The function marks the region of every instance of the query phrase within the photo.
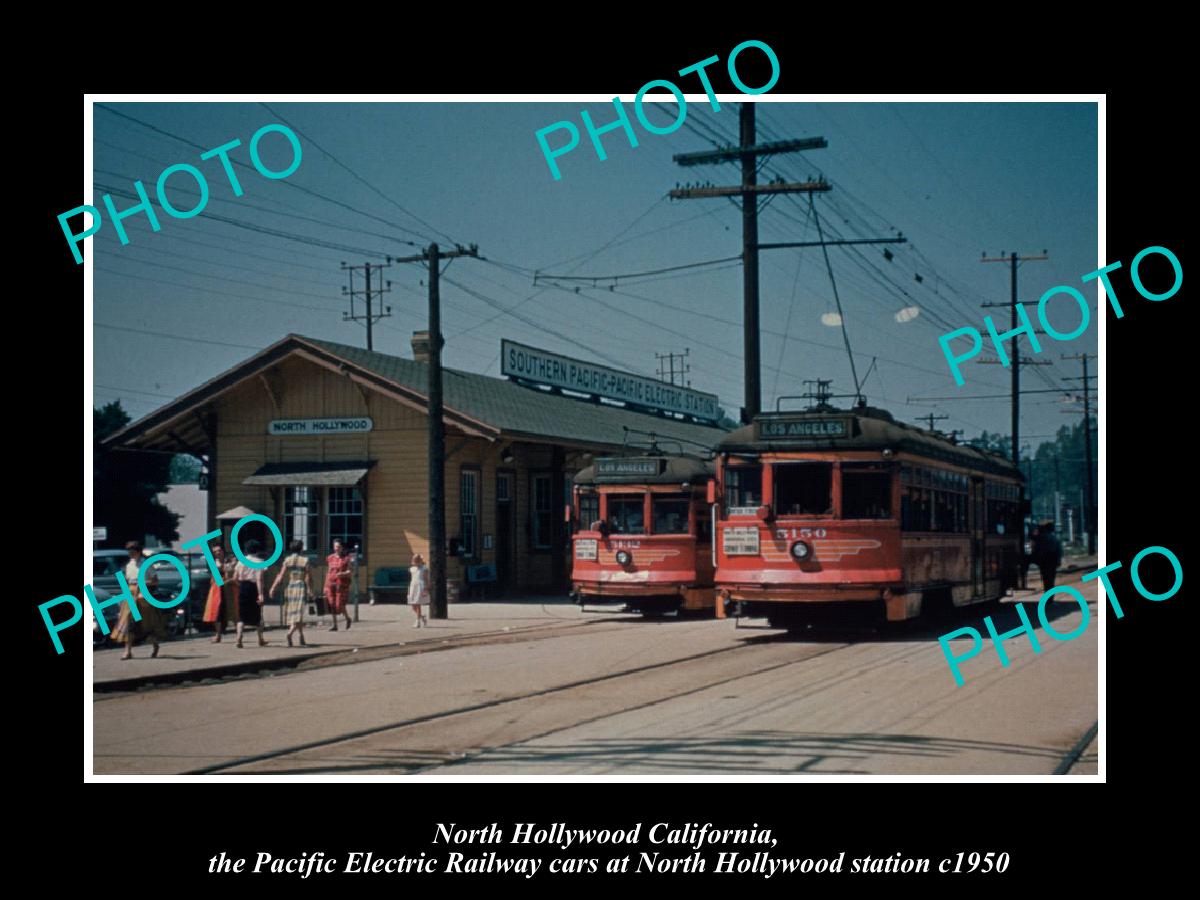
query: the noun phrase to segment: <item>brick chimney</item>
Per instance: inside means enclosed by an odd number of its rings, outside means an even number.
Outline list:
[[[411,343],[413,354],[413,359],[418,362],[429,363],[431,350],[431,345],[430,334],[428,330],[414,331],[411,339]]]

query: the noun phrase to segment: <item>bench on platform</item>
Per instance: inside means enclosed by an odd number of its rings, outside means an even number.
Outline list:
[[[411,580],[411,574],[409,568],[399,567],[381,567],[376,570],[374,579],[369,588],[370,603],[374,604],[380,602],[397,602],[406,603],[408,591]]]
[[[480,598],[484,598],[487,584],[495,584],[498,580],[495,563],[468,565],[466,569],[466,580],[468,588],[468,597],[472,594],[474,590],[478,589]]]

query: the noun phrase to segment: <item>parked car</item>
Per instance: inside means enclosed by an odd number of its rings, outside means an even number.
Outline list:
[[[129,561],[129,554],[125,550],[114,549],[110,550],[97,550],[93,552],[93,588],[102,587],[112,595],[120,594],[120,586],[117,581],[116,572],[123,572]],[[183,581],[177,569],[167,563],[156,563],[153,569],[158,578],[159,586],[155,594],[156,598],[163,602],[178,596]]]
[[[119,594],[121,589],[116,577],[117,572],[123,573],[129,561],[129,554],[124,550],[94,550],[92,587],[98,603]],[[161,562],[154,565],[153,570],[158,578],[158,586],[155,592],[155,598],[163,603],[178,598],[182,585],[182,578],[178,570],[168,563]],[[174,636],[183,634],[188,626],[191,611],[185,601],[172,608],[162,610],[168,633]],[[113,604],[102,611],[111,632],[119,619],[121,604]],[[93,617],[93,645],[102,645],[109,639],[100,630]],[[189,573],[192,583],[190,593],[195,597],[199,586],[194,575]],[[155,550],[151,548],[146,555],[153,555]]]

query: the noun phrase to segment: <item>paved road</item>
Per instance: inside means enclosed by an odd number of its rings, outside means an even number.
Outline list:
[[[1038,630],[1043,652],[1034,654],[1025,636],[1006,641],[1012,663],[1006,670],[990,647],[963,667],[966,685],[956,688],[935,637],[960,625],[978,626],[984,611],[962,610],[946,623],[882,632],[830,632],[795,638],[767,629],[736,629],[731,621],[644,621],[636,617],[604,615],[585,625],[431,653],[400,655],[327,669],[97,697],[94,708],[96,772],[263,774],[302,773],[484,775],[608,775],[853,773],[858,774],[1052,774],[1075,749],[1072,774],[1095,772],[1096,745],[1077,747],[1097,719],[1097,628],[1094,582],[1082,588],[1091,603],[1092,621],[1081,637],[1062,643]],[[1053,626],[1064,634],[1077,627],[1082,614],[1074,603],[1055,603]],[[993,612],[1002,632],[1018,623],[1010,603]]]

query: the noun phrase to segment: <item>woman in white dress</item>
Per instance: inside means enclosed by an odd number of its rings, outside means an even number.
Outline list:
[[[408,591],[408,601],[415,614],[416,618],[413,626],[418,628],[427,625],[427,619],[422,613],[422,604],[428,602],[429,598],[428,570],[421,554],[415,554],[412,559],[412,565],[410,569],[410,585]]]

